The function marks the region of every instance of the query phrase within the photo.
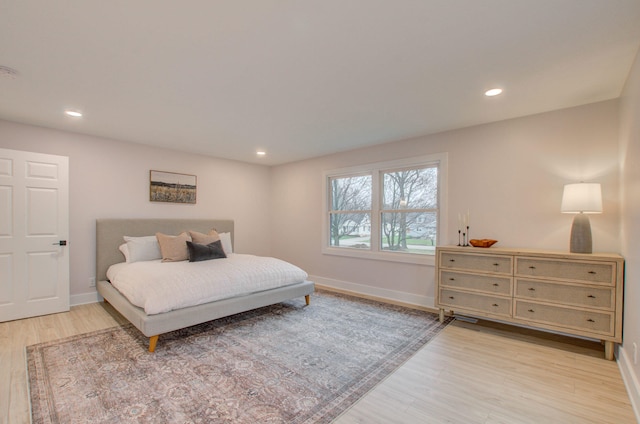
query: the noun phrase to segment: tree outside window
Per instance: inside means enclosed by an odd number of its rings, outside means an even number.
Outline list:
[[[435,246],[436,240],[437,209],[438,205],[438,166],[428,166],[419,168],[412,168],[382,172],[382,193],[381,222],[381,250],[416,253],[430,253],[431,249],[427,249],[426,246]]]
[[[347,247],[370,248],[372,188],[371,175],[361,175],[359,176],[337,177],[330,178],[330,245]]]

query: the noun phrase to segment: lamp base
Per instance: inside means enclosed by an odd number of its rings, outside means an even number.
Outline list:
[[[592,253],[592,237],[590,223],[588,216],[583,213],[578,213],[574,218],[571,230],[570,247],[570,253],[585,253],[589,254]]]

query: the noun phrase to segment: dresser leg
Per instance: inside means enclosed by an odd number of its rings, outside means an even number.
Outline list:
[[[610,341],[604,341],[605,353],[605,359],[610,360],[614,360],[614,342]]]
[[[444,316],[445,312],[443,308],[440,308],[439,311],[439,322],[442,323],[444,322]]]

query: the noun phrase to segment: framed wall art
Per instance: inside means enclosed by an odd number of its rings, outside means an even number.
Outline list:
[[[196,204],[197,178],[195,175],[182,174],[162,171],[150,170],[150,201],[155,202],[185,203],[192,204]]]

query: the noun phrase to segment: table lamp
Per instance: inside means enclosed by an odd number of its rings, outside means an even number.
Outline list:
[[[602,204],[601,185],[598,183],[582,183],[566,184],[564,187],[561,209],[561,213],[576,213],[572,224],[570,242],[570,253],[592,253],[592,239],[590,223],[587,214],[594,213],[602,213]]]

